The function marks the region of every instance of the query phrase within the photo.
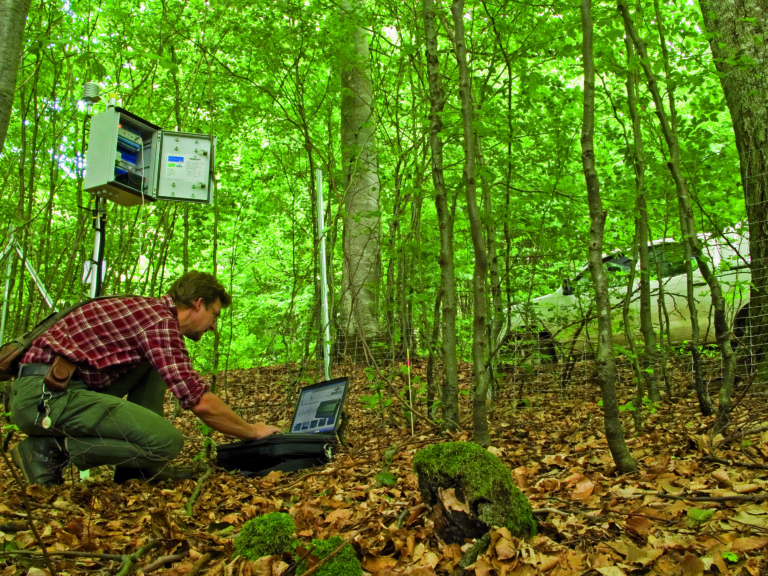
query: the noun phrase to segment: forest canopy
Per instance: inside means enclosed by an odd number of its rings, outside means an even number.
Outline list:
[[[343,298],[344,222],[373,220],[377,250],[371,266],[381,268],[372,290],[383,333],[394,351],[403,342],[416,351],[429,347],[435,301],[440,288],[440,244],[430,146],[430,93],[422,7],[420,2],[216,2],[166,0],[147,2],[33,0],[27,19],[8,132],[0,160],[0,226],[7,241],[16,240],[58,306],[87,297],[82,271],[93,256],[92,197],[81,188],[90,116],[80,95],[84,82],[97,82],[103,99],[91,113],[101,113],[110,93],[124,109],[166,129],[216,135],[214,204],[159,202],[128,207],[107,203],[105,293],[161,294],[184,269],[215,271],[235,299],[219,326],[229,368],[295,361],[313,356],[318,334],[318,243],[315,170],[322,170],[332,326],[336,330]],[[463,20],[472,98],[477,187],[486,238],[494,237],[497,286],[504,307],[552,292],[585,263],[590,224],[579,143],[584,97],[580,15],[571,2],[517,3],[495,0],[465,3]],[[721,231],[746,219],[733,127],[697,4],[657,2],[630,7],[665,98],[672,102],[682,168],[689,184],[698,231]],[[595,153],[607,215],[604,252],[633,245],[636,194],[631,121],[627,107],[626,75],[639,73],[640,57],[626,49],[624,26],[614,3],[596,3],[592,8],[596,73]],[[437,54],[445,101],[441,114],[445,189],[452,216],[459,357],[470,356],[475,256],[465,195],[460,70],[453,55],[454,27],[447,5],[436,4]],[[645,189],[651,238],[681,238],[677,198],[667,165],[670,160],[647,85],[639,83],[638,101],[645,148]],[[365,70],[368,113],[356,130],[375,128],[376,203],[351,216],[346,202],[350,172],[341,135],[347,122],[341,103],[350,93],[349,70]],[[9,253],[3,271],[8,336],[43,316],[47,307],[19,259]],[[210,366],[207,354],[197,355],[204,369]]]

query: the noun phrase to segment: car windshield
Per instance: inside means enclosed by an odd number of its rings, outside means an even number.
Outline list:
[[[659,270],[662,278],[667,278],[679,275],[685,274],[686,268],[685,249],[681,242],[665,242],[650,246],[650,262],[651,276],[656,278]],[[604,269],[608,279],[608,287],[613,288],[626,287],[632,267],[632,260],[624,255],[618,254],[606,257],[603,261]],[[592,291],[592,278],[589,270],[585,269],[574,279],[566,283],[564,290],[566,294],[585,294]],[[693,271],[697,268],[696,260],[692,259]]]

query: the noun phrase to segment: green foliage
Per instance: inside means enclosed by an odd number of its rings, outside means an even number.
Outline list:
[[[714,509],[706,509],[692,508],[687,511],[687,525],[691,528],[696,528],[709,521],[714,517]]]
[[[737,563],[739,559],[737,554],[731,551],[721,551],[721,557],[725,560],[732,563]]]
[[[319,576],[362,576],[362,567],[351,545],[347,544],[331,559],[318,570],[315,574]],[[344,543],[344,539],[339,536],[333,536],[327,540],[313,539],[309,547],[314,547],[311,554],[321,560],[325,558],[339,546]],[[296,571],[297,574],[303,574],[308,569],[306,561],[302,561]]]
[[[532,514],[532,510],[526,497],[515,485],[510,472],[498,458],[477,444],[469,442],[447,442],[429,446],[416,453],[413,460],[413,468],[419,477],[419,486],[424,502],[432,506],[436,501],[436,494],[431,492],[436,486],[449,487],[461,486],[465,500],[472,508],[476,506],[478,518],[489,526],[506,526],[512,534],[523,537],[532,536],[537,533],[537,526]]]
[[[392,473],[387,471],[388,472],[381,472],[377,473],[374,477],[376,478],[378,484],[382,485],[391,486],[395,486],[398,481],[396,476]]]
[[[234,556],[240,556],[252,560],[271,555],[278,555],[292,547],[293,543],[293,534],[296,528],[292,518],[287,513],[274,512],[247,521],[243,526],[235,541]]]
[[[215,206],[184,206],[166,201],[131,207],[108,205],[106,293],[160,295],[185,267],[218,271],[236,300],[220,321],[222,363],[229,369],[305,359],[318,335],[313,321],[317,251],[313,228],[312,167],[322,168],[326,191],[326,221],[332,293],[341,294],[344,179],[339,159],[340,56],[349,57],[349,35],[334,11],[321,2],[241,3],[233,5],[212,2],[106,3],[95,11],[91,2],[75,1],[32,4],[7,138],[0,165],[5,193],[0,198],[0,232],[7,238],[12,224],[19,232],[25,253],[59,303],[83,299],[88,289],[78,279],[93,250],[87,198],[80,189],[87,119],[78,100],[84,79],[99,83],[103,97],[115,91],[123,108],[164,128],[217,134]],[[580,50],[581,30],[578,6],[491,2],[467,2],[466,12],[473,15],[468,41],[477,73],[472,82],[477,105],[474,125],[483,139],[484,160],[475,176],[494,187],[486,221],[507,230],[498,235],[505,301],[522,302],[553,291],[582,267],[589,225],[577,137],[582,115]],[[416,334],[430,332],[421,324],[439,286],[439,236],[425,127],[430,102],[424,80],[423,24],[419,13],[392,2],[368,2],[353,15],[370,33],[381,199],[382,239],[381,263],[395,271],[381,287],[382,310],[391,315],[390,338],[403,341],[401,293]],[[733,131],[696,4],[662,4],[668,22],[669,86],[675,88],[681,158],[697,201],[696,220],[716,229],[743,219],[744,210]],[[621,24],[612,5],[595,6],[595,48],[603,63],[596,109],[597,143],[607,219],[606,250],[632,245],[634,186],[625,86],[626,72],[638,63],[626,61]],[[453,225],[458,301],[459,352],[467,358],[471,340],[473,254],[464,205],[459,201]],[[670,191],[665,149],[646,146],[646,188],[652,229],[665,236],[678,235],[677,205]],[[450,57],[441,59],[447,101],[443,116],[445,182],[449,191],[462,186],[463,150],[455,144],[460,125],[456,67]],[[47,309],[19,265],[12,272],[8,330],[17,333]],[[662,141],[647,88],[639,86],[644,141]],[[198,368],[213,370],[212,337],[188,346]],[[647,22],[643,30],[654,70],[665,80],[660,42]],[[439,51],[450,54],[450,40],[440,32]],[[428,343],[420,336],[415,344],[423,351]]]

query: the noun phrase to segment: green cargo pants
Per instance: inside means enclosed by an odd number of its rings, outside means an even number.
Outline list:
[[[48,393],[40,376],[25,376],[14,381],[11,399],[12,419],[21,431],[30,436],[62,436],[72,464],[82,471],[98,465],[111,465],[130,468],[159,468],[178,455],[183,445],[183,435],[163,417],[163,404],[167,386],[158,372],[148,363],[142,363],[106,388],[98,391],[89,390],[81,381],[71,381],[65,391]],[[38,404],[45,392],[48,399],[50,426],[47,430],[42,427],[43,414],[38,412]]]

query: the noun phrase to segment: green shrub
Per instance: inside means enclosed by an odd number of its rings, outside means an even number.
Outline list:
[[[254,560],[264,556],[278,555],[293,546],[293,534],[296,529],[290,514],[275,512],[250,520],[244,524],[235,541],[235,549],[234,556],[241,556],[250,560]]]

